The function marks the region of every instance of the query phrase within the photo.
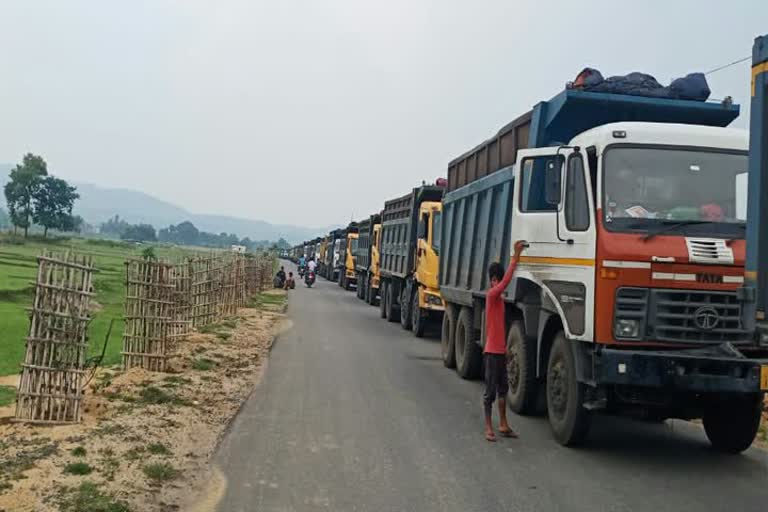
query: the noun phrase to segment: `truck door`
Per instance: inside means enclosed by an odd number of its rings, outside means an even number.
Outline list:
[[[515,205],[512,224],[512,241],[527,240],[531,245],[521,258],[518,276],[530,279],[541,287],[563,320],[567,337],[577,339],[592,340],[595,238],[594,211],[586,156],[581,151],[562,147],[553,147],[519,151],[515,183]]]

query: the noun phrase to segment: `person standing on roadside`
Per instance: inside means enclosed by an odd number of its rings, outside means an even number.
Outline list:
[[[499,433],[502,437],[517,438],[517,434],[509,426],[506,415],[506,396],[508,389],[508,380],[506,364],[505,307],[503,293],[511,281],[521,253],[528,246],[526,241],[517,241],[514,246],[514,253],[505,274],[500,263],[494,262],[489,266],[488,271],[490,286],[486,296],[486,336],[484,348],[484,373],[485,389],[484,393],[485,437],[487,441],[494,442],[496,438],[493,428],[492,419],[492,408],[494,400],[498,400],[498,409],[500,418]]]

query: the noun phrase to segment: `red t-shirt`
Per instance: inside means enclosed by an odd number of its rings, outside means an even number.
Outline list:
[[[486,341],[484,349],[484,353],[497,354],[506,354],[505,326],[505,309],[502,294],[511,281],[516,267],[517,261],[513,259],[501,281],[494,287],[488,290],[486,297],[486,322],[485,326],[486,336]]]

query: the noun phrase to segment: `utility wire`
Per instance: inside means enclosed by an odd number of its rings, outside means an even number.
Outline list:
[[[723,70],[727,68],[746,61],[753,57],[750,55],[745,57],[715,68],[711,70],[704,73],[704,75],[709,75],[716,72]]]

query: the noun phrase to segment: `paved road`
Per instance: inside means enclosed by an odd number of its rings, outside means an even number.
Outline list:
[[[606,418],[596,422],[587,446],[580,449],[562,448],[551,439],[546,419],[510,416],[522,439],[489,444],[482,439],[481,383],[464,381],[441,365],[438,339],[417,340],[397,325],[378,319],[378,309],[365,305],[351,293],[321,279],[311,291],[300,284],[291,296],[289,311],[295,325],[276,342],[265,378],[234,424],[216,459],[228,482],[219,511],[518,511],[765,511],[768,506],[768,453],[754,449],[741,456],[726,456],[711,451],[701,430],[681,422],[656,425]]]

